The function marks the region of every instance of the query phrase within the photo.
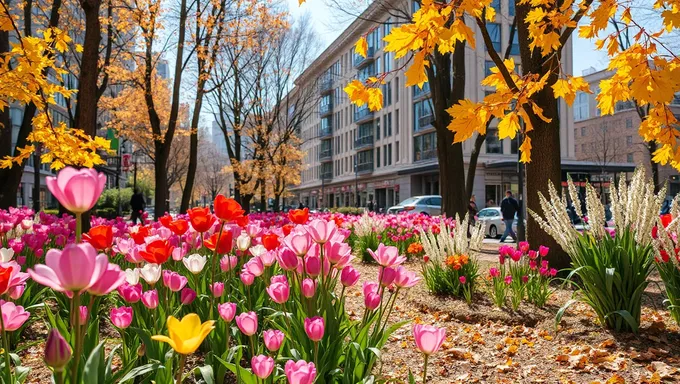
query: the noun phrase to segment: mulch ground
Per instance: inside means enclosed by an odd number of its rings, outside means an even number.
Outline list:
[[[570,308],[556,332],[554,319],[557,311],[572,295],[572,291],[558,288],[546,307],[542,309],[523,304],[517,312],[496,308],[485,292],[476,293],[471,306],[460,299],[431,296],[422,282],[401,296],[391,316],[393,322],[410,319],[447,328],[447,338],[441,350],[429,359],[428,383],[641,383],[680,382],[680,329],[670,318],[663,304],[664,296],[656,284],[650,284],[643,304],[642,325],[639,335],[619,334],[602,329],[598,324],[596,314],[585,305],[577,304]],[[406,383],[410,370],[421,381],[423,358],[416,350],[410,325],[405,325],[393,334],[383,351],[382,362],[376,371],[392,383]],[[23,364],[33,368],[28,380],[32,384],[50,382],[51,374],[42,361],[43,343],[37,342],[20,352]],[[362,281],[377,280],[377,266],[357,263],[355,267],[363,274],[357,286],[347,289],[347,312],[359,319],[363,313]],[[44,340],[46,330],[43,323],[37,321],[25,333],[26,340]],[[485,274],[489,263],[482,261],[481,269]],[[408,269],[419,270],[419,264],[409,264]]]

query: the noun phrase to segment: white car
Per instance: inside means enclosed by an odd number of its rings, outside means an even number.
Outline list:
[[[396,214],[401,212],[420,213],[432,216],[438,216],[442,213],[441,209],[442,199],[440,195],[427,195],[425,196],[419,196],[411,197],[401,202],[397,205],[390,207],[387,211],[388,214]]]
[[[476,219],[484,225],[485,235],[492,238],[500,237],[505,232],[505,222],[503,221],[500,207],[488,207],[490,208],[485,208],[479,211]],[[517,215],[513,222],[513,231],[517,234]]]

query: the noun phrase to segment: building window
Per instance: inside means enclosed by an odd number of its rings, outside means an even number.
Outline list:
[[[486,154],[502,154],[503,152],[502,142],[498,139],[498,130],[495,128],[489,128],[487,133],[486,146]]]
[[[400,147],[399,142],[398,140],[395,144],[395,162],[399,162],[400,152]]]
[[[381,165],[381,149],[382,148],[378,147],[376,149],[376,168],[379,168]]]
[[[392,61],[393,52],[388,52],[383,55],[384,67],[384,72],[390,72],[392,69],[392,65],[393,59]]]
[[[581,152],[585,154],[586,152],[586,144],[581,144]]]
[[[419,161],[431,159],[436,159],[436,133],[432,132],[424,135],[417,136],[413,138],[414,142],[414,161]]]
[[[626,139],[627,146],[630,147],[633,145],[633,137],[631,136],[627,136]]]
[[[487,77],[491,75],[492,73],[491,69],[496,66],[494,62],[490,60],[486,60],[484,63],[484,73],[485,77]]]
[[[633,119],[629,118],[627,119],[626,120],[626,128],[631,128],[633,127],[632,120]]]
[[[391,81],[384,84],[382,85],[383,95],[383,103],[385,107],[391,105],[392,103],[392,92]]]
[[[512,44],[511,46],[511,50],[510,54],[513,55],[519,55],[520,53],[519,42],[518,37],[518,33],[516,29],[513,34]]]
[[[589,118],[589,98],[587,93],[581,92],[577,92],[575,100],[573,106],[574,116],[574,120],[577,121],[584,120]]]
[[[586,135],[586,127],[581,127],[581,137],[585,137]]]
[[[519,135],[517,135],[514,139],[510,139],[511,146],[510,151],[511,154],[517,154],[520,143],[519,142]]]
[[[627,156],[627,162],[632,163],[634,162],[634,154],[632,153],[628,153]]]
[[[380,117],[378,117],[375,121],[375,128],[376,136],[376,140],[378,140],[381,138],[380,123]]]
[[[391,142],[388,146],[388,165],[392,165],[392,144]]]
[[[425,99],[418,102],[414,103],[414,132],[417,132],[432,126],[433,118],[432,108],[431,103],[429,99]]]
[[[399,116],[399,112],[398,108],[395,112],[395,134],[399,134],[399,127],[400,121]],[[397,93],[398,95],[398,92]]]
[[[395,102],[399,102],[399,95],[400,91],[399,84],[399,77],[395,77],[394,82],[395,80],[395,88],[396,92],[395,93]]]
[[[514,17],[515,15],[515,0],[508,0],[508,13],[510,17]]]
[[[496,14],[502,13],[501,12],[500,0],[492,0],[491,5],[491,6],[496,12]]]
[[[388,166],[388,156],[387,145],[384,145],[383,148],[383,157],[384,155],[383,164],[386,166]]]
[[[492,43],[493,48],[497,52],[501,52],[501,28],[500,24],[496,23],[487,23],[487,27]],[[485,48],[486,50],[486,45]]]

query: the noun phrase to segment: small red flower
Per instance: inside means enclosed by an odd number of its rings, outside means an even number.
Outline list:
[[[13,268],[11,266],[6,268],[0,266],[0,295],[4,294],[8,291],[9,287],[9,283],[11,276]]]
[[[288,212],[288,216],[289,220],[295,224],[306,224],[308,220],[309,216],[309,211],[308,207],[303,209],[295,209],[291,210]]]
[[[269,234],[263,235],[261,239],[262,243],[263,246],[269,251],[276,249],[279,245],[280,244],[278,236],[275,234],[271,233]]]
[[[175,220],[169,223],[167,226],[174,234],[180,236],[184,235],[187,231],[189,227],[189,223],[186,221],[188,220],[180,219],[179,220]]]
[[[141,256],[142,256],[144,260],[150,263],[161,264],[168,260],[174,250],[174,246],[171,246],[167,240],[161,240],[159,239],[147,244],[145,250],[139,252]]]
[[[237,225],[242,228],[245,228],[249,223],[249,217],[246,215],[236,219],[236,221]]]
[[[233,199],[220,194],[215,198],[214,203],[214,213],[220,220],[227,221],[235,221],[243,216],[245,212],[242,208],[240,204]]]
[[[286,224],[282,226],[282,230],[285,237],[286,236],[292,231],[293,227],[293,225],[291,224]]]
[[[150,235],[150,231],[149,227],[145,226],[139,226],[136,231],[131,231],[130,234],[131,238],[134,240],[135,244],[140,245],[145,243],[145,238],[149,236]]]
[[[665,215],[661,215],[661,221],[664,228],[668,227],[668,226],[672,221],[673,219],[671,214],[663,214]]]
[[[172,216],[166,213],[165,215],[160,218],[159,217],[159,221],[164,227],[169,228],[170,223],[174,220],[173,219]]]
[[[201,208],[200,206],[196,208],[190,209],[187,212],[189,216],[192,227],[198,232],[202,233],[208,231],[212,227],[216,220],[215,216],[211,214],[208,207]]]
[[[217,254],[226,254],[230,252],[232,248],[233,244],[232,239],[232,235],[231,231],[224,231],[221,235],[218,233],[213,234],[210,238],[204,240],[204,245],[209,249],[213,251],[217,250]]]
[[[83,235],[83,239],[92,245],[96,250],[102,251],[108,249],[112,246],[113,242],[113,231],[111,226],[107,225],[100,225],[91,228],[89,232]]]

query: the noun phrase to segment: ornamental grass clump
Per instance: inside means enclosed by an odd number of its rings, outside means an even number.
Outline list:
[[[467,301],[471,300],[472,294],[476,288],[479,267],[475,254],[480,249],[484,234],[480,223],[470,227],[471,238],[467,237],[468,216],[461,222],[457,216],[455,224],[450,226],[443,217],[440,226],[421,230],[421,240],[425,255],[423,259],[422,274],[429,291],[438,295],[447,295],[459,297],[465,297]]]
[[[373,214],[365,213],[353,226],[353,233],[356,237],[353,247],[364,263],[373,263],[374,261],[371,255],[368,251],[370,249],[376,249],[381,242],[382,236],[386,226],[383,218]]]
[[[597,313],[600,324],[608,329],[637,332],[640,323],[641,297],[648,284],[648,277],[654,267],[654,248],[652,244],[652,231],[658,220],[658,214],[665,195],[665,188],[655,195],[653,183],[646,179],[644,170],[638,169],[627,186],[625,178],[621,178],[618,188],[612,183],[610,190],[611,209],[615,226],[615,235],[606,228],[604,207],[596,191],[589,183],[586,187],[587,226],[582,233],[573,227],[569,218],[566,203],[554,188],[550,187],[549,199],[540,194],[540,199],[544,217],[534,212],[530,212],[544,230],[552,236],[571,257],[571,272],[567,278],[578,276],[578,282],[571,282],[578,287],[572,300],[568,301],[558,312],[556,319],[557,325],[570,304],[580,301],[588,305]],[[569,179],[568,184],[571,201],[580,202],[573,182]],[[581,217],[579,204],[573,206]]]

